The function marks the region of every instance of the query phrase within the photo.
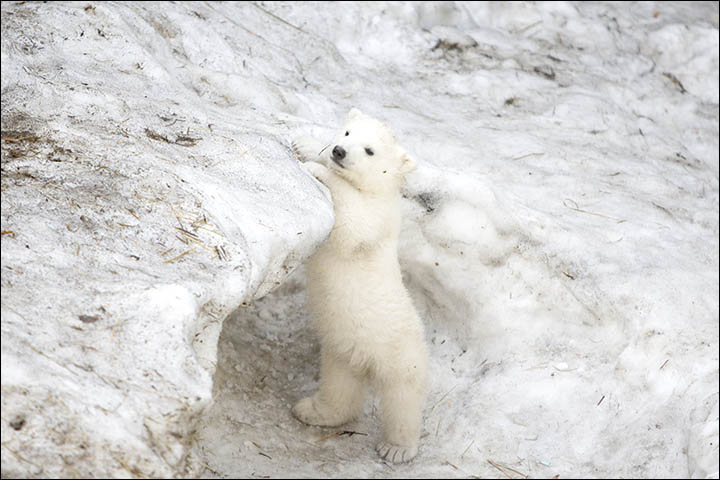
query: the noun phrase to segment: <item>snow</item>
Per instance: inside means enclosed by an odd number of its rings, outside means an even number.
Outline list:
[[[150,192],[168,177],[182,190],[166,193],[190,210],[189,194],[200,196],[216,227],[236,245],[231,258],[239,263],[262,262],[248,278],[206,263],[206,274],[196,268],[145,266],[158,277],[139,286],[114,284],[112,293],[140,306],[160,323],[128,331],[122,340],[172,328],[174,318],[184,318],[185,336],[205,327],[195,316],[208,301],[221,303],[220,319],[241,300],[249,303],[214,325],[209,347],[191,343],[202,360],[186,369],[168,347],[150,356],[170,376],[213,374],[212,405],[200,402],[182,435],[194,441],[187,449],[203,477],[518,477],[672,477],[718,478],[718,3],[425,2],[421,3],[259,3],[227,4],[97,4],[92,12],[77,4],[3,5],[3,132],[7,106],[30,102],[29,112],[46,109],[64,149],[79,139],[107,149],[110,140],[124,143],[113,152],[131,151],[124,182],[139,182]],[[302,267],[285,280],[287,255],[296,266],[326,234],[326,193],[290,161],[286,146],[293,136],[309,134],[328,140],[352,106],[385,120],[421,164],[404,189],[400,259],[406,283],[425,321],[431,356],[431,384],[419,457],[406,466],[386,465],[371,448],[379,438],[376,400],[368,400],[365,417],[338,430],[306,427],[289,415],[291,404],[317,387],[318,343],[308,326]],[[6,324],[20,324],[12,312],[18,293],[8,285],[3,268],[3,443],[6,437],[6,385],[30,375],[6,348]],[[66,253],[34,258],[3,235],[3,266],[12,258],[65,269],[73,282],[94,281]],[[28,238],[62,246],[65,232],[52,234],[29,215],[11,224],[6,219],[7,191],[3,182],[3,231],[23,228]],[[202,139],[191,156],[184,147],[147,139],[145,126],[173,141],[188,127]],[[77,37],[51,52],[39,47],[60,26]],[[34,30],[17,29],[12,50],[4,33],[24,15],[34,18]],[[133,143],[114,129],[87,128],[89,116],[127,130]],[[262,226],[251,228],[237,219],[237,206]],[[63,288],[48,288],[48,305],[63,299]],[[83,178],[67,176],[70,185],[82,200]],[[57,91],[69,81],[89,83],[93,88]],[[55,111],[84,118],[80,125],[51,116]],[[29,209],[45,200],[38,195],[23,200]],[[150,165],[159,170],[150,180],[139,177]],[[94,256],[95,268],[119,256]],[[3,464],[17,461],[3,444]],[[47,20],[39,23],[33,12],[41,10]]]
[[[2,4],[2,70],[2,476],[92,477],[109,478],[131,475],[166,477],[195,474],[200,466],[191,453],[194,427],[211,401],[218,340],[224,318],[241,304],[270,291],[301,263],[329,233],[334,218],[327,192],[295,161],[276,115],[232,115],[182,82],[162,38],[178,38],[177,27],[153,16],[158,12],[127,4]],[[146,43],[149,25],[156,36]]]

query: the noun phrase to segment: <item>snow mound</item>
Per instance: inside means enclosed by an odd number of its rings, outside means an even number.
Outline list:
[[[239,305],[274,289],[328,234],[334,218],[327,191],[299,166],[290,150],[284,122],[295,122],[274,107],[282,101],[277,92],[263,91],[274,113],[228,112],[219,90],[205,94],[192,85],[205,85],[218,65],[194,63],[192,53],[180,53],[181,31],[194,28],[190,17],[173,24],[175,12],[129,4],[2,4],[2,476],[70,477],[169,476],[197,474],[200,465],[193,456],[194,430],[202,412],[211,402],[212,379],[217,359],[217,341],[225,317]]]

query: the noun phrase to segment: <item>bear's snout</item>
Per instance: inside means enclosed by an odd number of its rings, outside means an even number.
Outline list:
[[[344,167],[341,163],[342,162],[340,161],[344,159],[346,155],[346,151],[341,146],[337,145],[333,148],[332,153],[332,157],[333,161],[339,165],[339,166]]]

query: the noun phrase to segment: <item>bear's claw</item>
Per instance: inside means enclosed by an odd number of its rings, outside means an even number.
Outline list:
[[[404,447],[382,441],[376,445],[376,450],[381,458],[393,463],[401,463],[408,462],[418,454],[418,446],[416,445]]]

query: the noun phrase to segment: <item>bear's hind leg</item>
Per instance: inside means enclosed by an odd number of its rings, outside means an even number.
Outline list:
[[[425,398],[425,391],[423,377],[419,376],[399,381],[384,381],[378,388],[381,399],[381,418],[383,433],[383,440],[377,444],[376,449],[380,457],[394,463],[400,463],[409,461],[417,455],[422,418],[422,414]]]
[[[326,426],[338,426],[354,419],[361,413],[364,405],[365,391],[364,381],[353,372],[347,364],[331,355],[323,353],[321,360],[321,369],[320,388],[313,396],[302,399],[293,407],[292,412],[294,416],[304,423],[311,425]]]

